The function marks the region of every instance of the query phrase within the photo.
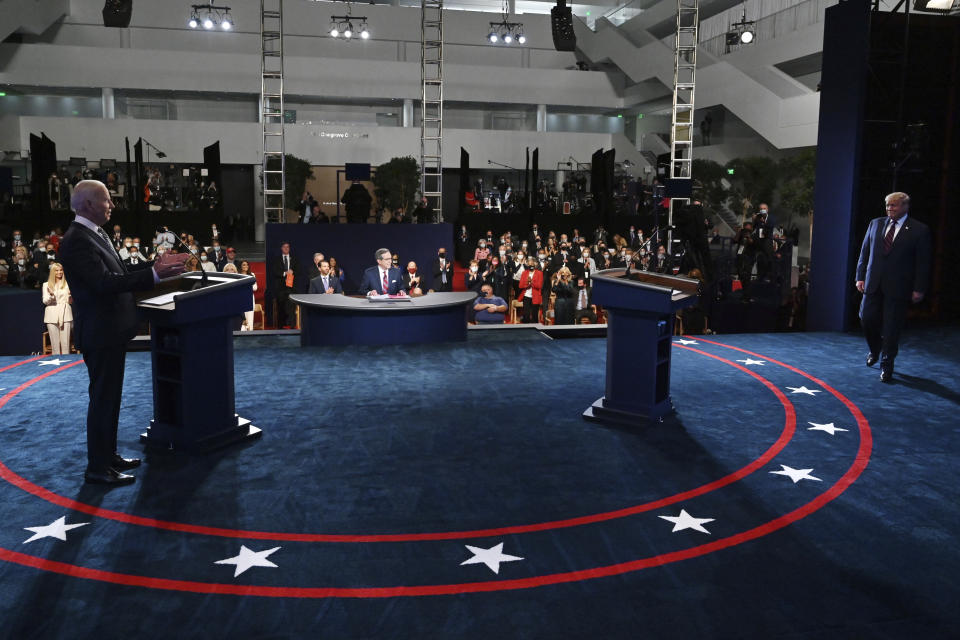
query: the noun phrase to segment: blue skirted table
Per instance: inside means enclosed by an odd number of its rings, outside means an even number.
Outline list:
[[[393,301],[372,301],[362,298],[331,294],[297,294],[289,297],[301,308],[301,346],[408,344],[457,341],[465,341],[467,336],[467,312],[477,295],[472,292],[433,292],[420,297]]]

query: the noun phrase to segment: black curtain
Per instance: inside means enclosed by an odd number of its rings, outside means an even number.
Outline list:
[[[456,209],[452,212],[453,216],[444,216],[449,220],[456,220],[465,203],[466,192],[471,190],[469,171],[470,156],[468,152],[461,146],[460,151],[459,186],[458,191],[457,205]],[[474,194],[478,197],[482,197],[481,194]]]
[[[32,178],[31,182],[34,210],[46,213],[50,211],[49,184],[50,175],[56,172],[56,144],[44,134],[39,136],[29,134]]]
[[[532,155],[531,180],[531,190],[532,194],[531,201],[535,207],[537,202],[536,197],[539,187],[539,171],[538,166],[539,148],[535,148]]]
[[[139,220],[146,209],[145,196],[145,189],[147,182],[143,160],[143,140],[139,137],[134,146],[135,157],[134,162],[134,172],[131,176],[132,206],[131,212],[135,219]]]
[[[134,175],[132,169],[129,138],[125,136],[125,168],[127,179],[125,198],[125,207],[128,211],[133,209],[134,187]]]
[[[523,197],[522,201],[528,210],[532,209],[531,192],[529,187],[530,173],[530,151],[529,147],[526,147],[525,162],[525,167],[523,177]]]

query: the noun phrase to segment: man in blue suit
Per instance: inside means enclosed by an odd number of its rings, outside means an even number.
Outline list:
[[[856,275],[856,287],[863,295],[860,311],[860,316],[869,351],[866,361],[867,366],[872,366],[879,359],[881,366],[881,382],[891,382],[898,348],[899,335],[905,320],[908,302],[919,303],[925,295],[930,271],[930,233],[928,227],[908,215],[910,198],[906,193],[896,192],[888,195],[885,200],[887,216],[871,220],[862,245]]]
[[[319,275],[310,281],[309,294],[343,294],[342,286],[338,277],[331,273],[330,269],[330,265],[328,261],[322,260],[319,265]]]
[[[368,296],[386,293],[392,295],[404,293],[402,275],[399,269],[392,266],[392,254],[388,248],[380,248],[374,254],[378,265],[365,270],[360,286],[360,291]]]

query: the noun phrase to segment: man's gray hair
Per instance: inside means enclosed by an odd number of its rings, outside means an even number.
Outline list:
[[[905,206],[909,207],[910,201],[909,195],[903,192],[894,192],[889,194],[885,198],[885,202],[888,202],[892,200],[901,201]]]
[[[70,204],[72,210],[78,212],[92,192],[98,187],[106,187],[102,182],[95,180],[82,180],[75,185]]]
[[[375,253],[375,260],[380,261],[384,255],[392,256],[390,250],[386,248],[379,248]]]

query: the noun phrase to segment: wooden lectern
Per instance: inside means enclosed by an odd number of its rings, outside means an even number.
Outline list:
[[[641,271],[627,273],[624,268],[602,270],[592,276],[592,300],[603,306],[607,314],[607,347],[605,396],[594,402],[582,415],[586,420],[627,425],[642,425],[653,419],[659,419],[673,410],[670,394],[670,375],[672,340],[676,311],[697,304],[700,283],[694,279]]]
[[[190,272],[176,279],[167,293],[142,300],[137,304],[142,316],[150,322],[151,334],[154,418],[140,440],[148,445],[176,451],[205,452],[233,443],[259,437],[262,431],[234,412],[234,385],[233,324],[242,313],[252,309],[252,276],[227,273],[208,274],[204,286],[200,272]]]

